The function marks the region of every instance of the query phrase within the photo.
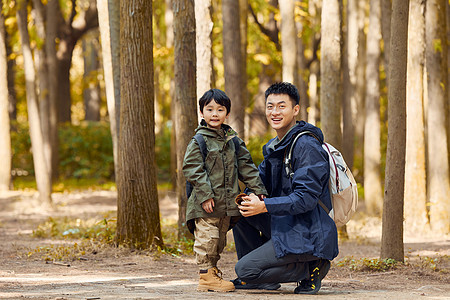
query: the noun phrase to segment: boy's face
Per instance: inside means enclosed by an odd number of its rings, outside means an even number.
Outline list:
[[[214,98],[210,103],[204,106],[203,111],[202,113],[201,111],[201,117],[205,120],[208,125],[208,127],[217,129],[221,128],[221,126],[225,121],[227,116],[228,116],[226,107],[219,104],[215,102]]]
[[[266,106],[266,116],[267,120],[270,125],[277,133],[280,138],[293,126],[295,125],[296,121],[296,117],[299,112],[299,105],[294,106],[292,101],[287,94],[271,94],[267,97]]]

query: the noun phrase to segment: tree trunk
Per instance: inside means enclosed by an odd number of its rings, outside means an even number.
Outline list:
[[[52,152],[53,152],[51,140],[50,117],[49,87],[47,62],[45,45],[38,44],[34,51],[34,56],[37,72],[37,80],[39,104],[39,110],[42,132],[44,147],[45,162],[49,173],[52,174]],[[41,0],[33,0],[34,9],[31,11],[36,25],[36,32],[39,39],[45,41],[46,37],[45,20],[44,13],[45,15],[45,8],[42,4]]]
[[[427,118],[428,140],[428,194],[430,205],[430,223],[433,231],[445,233],[450,233],[450,200],[449,165],[448,156],[445,150],[448,142],[446,130],[446,103],[448,100],[447,71],[447,49],[445,19],[445,9],[446,5],[445,0],[429,0],[426,4],[426,13],[425,17],[426,27],[426,63],[428,91],[428,114]]]
[[[70,83],[70,71],[72,60],[72,56],[73,52],[76,42],[68,38],[60,41],[59,49],[57,54],[58,64],[57,62],[58,70],[57,99],[58,103],[57,105],[58,109],[58,122],[62,123],[71,122],[71,106]]]
[[[138,0],[133,2],[122,1],[120,7],[120,39],[121,43],[120,56],[121,69],[120,76],[121,97],[120,118],[119,159],[119,167],[121,171],[118,178],[117,242],[140,250],[148,248],[153,244],[162,245],[156,175],[155,150],[154,117],[153,53],[152,28],[152,1]]]
[[[369,26],[367,40],[367,55],[366,78],[366,111],[364,141],[364,198],[368,214],[374,215],[380,215],[382,210],[383,201],[382,196],[381,169],[380,114],[380,78],[379,69],[381,50],[380,51],[381,31],[381,26],[380,22],[381,12],[380,0],[370,0],[370,7]]]
[[[27,102],[28,116],[32,149],[35,174],[37,186],[41,203],[45,205],[51,205],[51,179],[45,163],[44,148],[39,112],[38,101],[36,93],[36,77],[34,67],[33,59],[30,47],[27,25],[27,10],[26,3],[23,3],[16,13],[23,54],[24,66],[26,85]]]
[[[366,16],[366,6],[367,0],[358,1],[358,41],[358,62],[356,68],[356,78],[355,105],[356,109],[355,114],[355,145],[363,145],[364,139],[365,109],[366,77],[365,70],[367,59],[365,25],[367,17]],[[360,158],[362,161],[363,155],[363,147],[360,146],[355,148],[355,152],[354,157]],[[363,182],[362,172],[359,174],[355,174],[357,181]]]
[[[15,86],[15,59],[7,60],[7,71],[8,93],[8,108],[9,116],[10,120],[17,120],[17,100]],[[13,52],[10,45],[10,36],[5,29],[5,42],[7,57]]]
[[[405,165],[406,131],[406,83],[407,61],[408,21],[409,1],[399,0],[393,0],[393,6],[392,19],[390,64],[389,68],[390,72],[389,79],[390,79],[388,97],[388,119],[389,123],[386,161],[385,194],[383,209],[382,227],[381,258],[391,258],[403,262],[404,260],[403,237],[403,216]]]
[[[56,53],[57,26],[58,26],[57,16],[59,9],[59,4],[58,0],[49,0],[47,4],[46,15],[46,19],[47,23],[45,44],[47,60],[49,101],[49,131],[52,154],[51,169],[52,171],[51,175],[54,179],[58,177],[59,173],[58,167],[59,163],[59,143],[57,125],[58,127],[58,100],[57,96],[58,78],[58,63]]]
[[[197,68],[197,88],[196,99],[200,98],[204,93],[212,87],[212,67],[211,63],[212,51],[212,35],[213,23],[211,17],[211,0],[195,0],[195,15],[200,17],[195,18],[196,24],[196,54],[197,60],[196,64]],[[198,109],[198,102],[197,107]]]
[[[386,85],[389,89],[389,62],[390,46],[391,26],[392,4],[391,0],[381,0],[381,31],[383,42],[384,48],[383,50],[384,66],[386,77]]]
[[[188,143],[191,139],[197,126],[196,97],[196,64],[195,25],[194,4],[192,0],[173,0],[174,24],[174,55],[175,61],[174,65],[175,85],[175,114],[173,118],[175,125],[177,152],[177,193],[179,210],[178,221],[179,237],[190,235],[186,225],[186,210],[187,198],[185,189],[186,181],[181,171],[185,152]]]
[[[281,21],[281,35],[282,65],[282,80],[285,82],[289,82],[296,85],[297,80],[296,73],[297,61],[296,63],[297,49],[297,35],[295,23],[294,16],[295,7],[294,0],[284,0],[279,2]]]
[[[259,80],[258,93],[255,95],[254,100],[253,109],[250,117],[251,121],[249,124],[251,136],[257,136],[262,137],[267,133],[268,123],[266,119],[265,110],[265,92],[268,87],[273,83],[273,76],[269,76],[273,71],[273,66],[262,64],[262,70],[258,76]]]
[[[59,40],[57,56],[58,62],[58,97],[58,122],[71,122],[71,106],[70,83],[70,72],[73,50],[78,40],[90,29],[98,27],[98,14],[95,0],[89,0],[84,7],[74,7],[68,20],[64,20],[60,10],[56,15],[60,21],[58,29],[58,34]],[[77,1],[73,1],[73,5],[76,5]]]
[[[308,122],[314,125],[318,122],[319,118],[318,97],[317,98],[318,83],[317,85],[319,70],[318,64],[317,62],[313,62],[310,67],[309,84],[308,90],[309,92],[309,99],[310,103],[308,117]]]
[[[119,40],[120,36],[119,27],[120,9],[118,0],[97,0],[98,15],[99,21],[99,27],[101,39],[103,66],[104,77],[110,128],[113,145],[113,149],[115,176],[117,179],[119,170],[118,165],[118,147],[119,131],[120,109],[120,65]]]
[[[416,232],[425,229],[427,225],[426,186],[425,149],[423,98],[424,94],[423,87],[423,78],[425,58],[425,18],[424,14],[425,4],[422,0],[411,0],[410,5],[409,19],[415,22],[409,22],[408,35],[407,91],[407,129],[405,177],[405,224],[407,228],[413,228]]]
[[[346,26],[347,30],[346,34],[345,43],[344,62],[346,62],[346,68],[344,68],[344,94],[343,117],[343,152],[346,162],[351,170],[353,167],[355,138],[354,129],[357,115],[356,112],[356,102],[357,92],[356,88],[357,78],[356,74],[358,62],[358,47],[360,42],[358,37],[358,4],[356,0],[348,0],[347,5],[347,22]]]
[[[0,191],[10,190],[11,181],[11,160],[12,156],[10,130],[10,122],[8,109],[9,103],[8,94],[7,65],[6,40],[5,28],[4,24],[5,20],[2,12],[0,10],[0,159],[3,163],[0,169]]]
[[[310,105],[309,100],[307,79],[309,75],[308,69],[306,65],[306,59],[304,54],[305,48],[304,42],[302,38],[296,38],[297,44],[296,43],[297,59],[297,76],[296,74],[297,82],[297,86],[299,91],[300,97],[300,110],[299,119],[307,121],[308,119],[308,109]],[[303,24],[300,22],[296,22],[296,32],[302,32],[303,28]]]
[[[326,141],[332,144],[338,149],[342,149],[341,115],[342,98],[341,68],[341,25],[342,13],[339,0],[331,0],[323,2],[321,24],[321,60],[320,65],[321,81],[320,98],[321,104],[320,108],[322,129]]]
[[[244,139],[244,123],[246,103],[243,94],[242,77],[246,75],[242,73],[241,39],[240,29],[239,0],[222,0],[223,26],[223,59],[224,65],[225,91],[231,100],[232,102],[231,112],[229,116],[229,123],[242,139]]]
[[[100,105],[101,107],[100,89],[97,77],[97,70],[99,69],[97,48],[98,42],[97,35],[98,37],[98,31],[95,31],[95,35],[83,39],[83,46],[84,68],[84,82],[83,86],[84,86],[83,96],[84,100],[85,116],[85,120],[90,121],[100,121]]]
[[[240,78],[242,90],[241,97],[244,109],[243,112],[244,124],[244,129],[242,138],[250,136],[249,127],[245,125],[249,123],[249,117],[246,110],[248,105],[248,99],[247,76],[247,44],[248,46],[247,37],[247,31],[248,1],[246,0],[239,0],[240,34],[241,70],[240,74],[242,74]],[[244,123],[246,119],[247,123]]]

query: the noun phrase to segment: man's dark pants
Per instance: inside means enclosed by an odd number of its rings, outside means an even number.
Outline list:
[[[249,283],[272,283],[297,282],[309,277],[308,261],[317,260],[317,258],[311,255],[298,255],[290,254],[277,259],[271,238],[270,223],[270,216],[268,213],[245,218],[243,216],[233,229],[233,233],[238,260],[235,269],[236,273],[241,280]]]

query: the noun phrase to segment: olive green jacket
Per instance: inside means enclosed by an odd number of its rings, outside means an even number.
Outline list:
[[[192,223],[195,218],[208,217],[222,217],[226,216],[237,217],[241,215],[234,201],[235,197],[240,193],[238,179],[250,190],[258,195],[261,194],[267,195],[266,190],[259,176],[259,172],[253,162],[250,154],[244,143],[239,137],[240,147],[236,158],[235,144],[231,139],[238,134],[227,125],[222,125],[222,129],[218,129],[208,128],[203,120],[195,132],[203,135],[207,148],[207,155],[204,162],[199,145],[193,138],[188,145],[185,154],[183,166],[183,173],[186,178],[193,186],[193,190],[191,195],[188,200],[186,211],[186,218],[190,231],[193,229]],[[211,198],[214,198],[214,211],[211,213],[206,213],[201,206],[201,203]]]

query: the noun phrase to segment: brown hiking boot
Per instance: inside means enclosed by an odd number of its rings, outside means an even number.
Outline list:
[[[200,275],[199,284],[197,290],[200,291],[210,291],[227,292],[235,290],[234,283],[227,281],[222,280],[222,272],[215,267],[207,270],[200,270]]]

